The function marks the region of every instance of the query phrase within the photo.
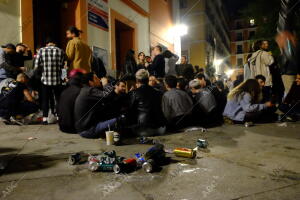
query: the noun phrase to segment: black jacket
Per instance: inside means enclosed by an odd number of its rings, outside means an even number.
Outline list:
[[[106,85],[102,90],[98,88],[93,87],[85,86],[81,89],[79,94],[77,98],[76,98],[74,111],[75,125],[76,131],[79,132],[85,131],[94,126],[101,121],[105,120],[103,111],[107,103],[107,101],[109,97],[113,90],[113,87],[110,85]]]
[[[192,65],[190,64],[178,64],[180,65],[176,65],[175,69],[177,74],[177,76],[183,77],[188,80],[192,80],[194,77],[194,70]]]
[[[135,74],[137,71],[138,70],[136,61],[133,59],[126,59],[125,64],[125,69],[126,77],[129,78],[133,78],[134,80]]]
[[[165,75],[165,59],[163,55],[161,54],[160,54],[156,56],[155,57],[150,67],[151,75],[153,75],[157,77],[164,77]]]
[[[58,122],[60,130],[63,132],[70,133],[76,133],[75,127],[74,112],[75,101],[80,92],[81,88],[80,82],[75,79],[71,79],[69,82],[69,85],[61,94],[59,102],[57,109],[57,113],[59,118]]]
[[[130,104],[129,113],[132,120],[133,120],[132,123],[136,124],[141,127],[150,128],[157,128],[165,125],[166,124],[166,120],[164,117],[161,106],[161,102],[162,96],[160,92],[151,87],[147,85],[143,85],[139,88],[138,88],[130,93]]]

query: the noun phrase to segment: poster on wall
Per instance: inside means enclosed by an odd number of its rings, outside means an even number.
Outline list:
[[[101,59],[106,70],[108,69],[108,53],[106,49],[104,49],[94,46],[92,46],[93,56],[94,57]]]
[[[88,0],[88,23],[96,27],[105,31],[108,31],[109,27],[108,22],[108,0]]]

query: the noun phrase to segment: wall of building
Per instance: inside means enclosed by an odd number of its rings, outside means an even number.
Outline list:
[[[0,3],[0,25],[1,29],[0,34],[0,43],[1,45],[7,43],[13,43],[15,44],[21,42],[21,29],[20,12],[21,14],[20,7],[20,0],[1,0]]]
[[[112,0],[108,1],[108,5],[109,9],[112,9],[128,19],[130,21],[137,24],[137,45],[138,43],[137,50],[138,52],[142,51],[149,55],[149,48],[150,44],[149,37],[149,18],[141,15],[120,0]],[[110,34],[111,30],[111,21],[109,21],[109,31],[105,31],[98,28],[89,24],[88,25],[88,45],[93,46],[99,47],[108,51],[109,56],[108,63],[109,67],[108,69],[108,73],[114,76],[116,71],[113,69],[111,55],[112,57],[112,50]],[[148,0],[143,0],[144,3],[142,8],[149,10],[149,4]]]
[[[159,44],[161,44],[168,48],[168,49],[173,50],[174,46],[173,45],[173,38],[169,30],[173,27],[173,23],[172,2],[171,0],[164,1],[166,0],[150,0],[149,4],[150,18],[150,40],[151,46],[155,46]]]

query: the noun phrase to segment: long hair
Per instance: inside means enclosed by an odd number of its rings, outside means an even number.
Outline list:
[[[228,99],[231,100],[235,99],[239,100],[242,98],[242,94],[245,93],[249,93],[251,97],[252,101],[252,103],[258,103],[261,97],[261,89],[259,83],[254,79],[249,79],[239,85],[231,91],[228,95]]]

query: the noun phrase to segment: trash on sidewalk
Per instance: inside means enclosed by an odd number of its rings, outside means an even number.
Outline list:
[[[197,147],[202,148],[207,148],[208,146],[208,142],[204,139],[198,139],[196,145],[197,143]]]
[[[173,151],[173,154],[174,152],[175,156],[188,158],[195,158],[197,153],[194,149],[184,148],[175,148]]]
[[[28,137],[27,140],[34,140],[38,138],[35,137]]]
[[[74,165],[79,163],[81,160],[81,154],[79,153],[74,153],[76,154],[71,154],[69,157],[68,162],[70,165]]]
[[[139,137],[138,140],[139,144],[152,144],[154,145],[160,142],[158,140],[143,136],[141,137]]]
[[[88,160],[89,166],[90,171],[102,171],[106,172],[110,171],[110,172],[114,171],[113,168],[115,164],[121,163],[124,159],[124,157],[117,156],[115,151],[114,150],[109,152],[104,152],[103,154],[97,155],[93,155],[89,156]]]
[[[245,122],[244,126],[246,127],[250,127],[254,126],[254,123],[252,122]]]
[[[113,171],[117,174],[122,173],[131,172],[137,169],[137,163],[136,159],[132,158],[127,158],[129,159],[124,159],[122,162],[118,163],[113,166]]]
[[[276,125],[279,127],[287,127],[287,123],[285,122],[284,123],[280,123]]]
[[[183,131],[186,132],[191,132],[196,131],[207,132],[207,129],[206,129],[202,127],[190,127],[192,128],[188,128]]]
[[[142,167],[144,171],[148,173],[152,173],[157,167],[156,162],[152,159],[151,159],[147,160],[147,161],[143,163]]]

